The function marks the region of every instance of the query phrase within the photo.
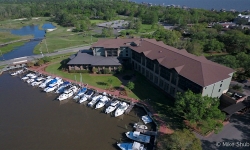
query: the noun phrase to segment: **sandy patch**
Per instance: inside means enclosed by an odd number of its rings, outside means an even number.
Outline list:
[[[37,18],[31,18],[35,20],[40,19],[40,17],[39,17],[35,17]]]
[[[72,32],[72,28],[66,30],[70,32],[71,30]]]
[[[58,28],[53,28],[55,29],[47,29],[46,32],[51,32],[57,29]]]
[[[20,18],[18,19],[14,19],[14,21],[26,20],[28,18]]]

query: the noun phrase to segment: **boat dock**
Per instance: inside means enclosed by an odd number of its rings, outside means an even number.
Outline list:
[[[130,106],[128,108],[125,112],[125,114],[129,114],[132,109],[135,105],[135,102],[130,102]]]
[[[157,132],[153,131],[149,131],[144,129],[136,128],[136,132],[137,131],[146,135],[150,135],[151,137],[151,135],[156,136],[157,134]]]

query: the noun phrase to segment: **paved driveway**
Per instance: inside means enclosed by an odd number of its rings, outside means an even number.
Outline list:
[[[249,150],[250,148],[250,124],[249,126],[250,120],[250,112],[246,113],[248,114],[242,115],[236,115],[236,114],[232,116],[229,124],[225,125],[222,131],[221,131],[217,134],[213,134],[206,138],[201,136],[197,134],[196,135],[201,141],[203,150]]]

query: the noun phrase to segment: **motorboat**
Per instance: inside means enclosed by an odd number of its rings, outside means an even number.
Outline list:
[[[150,143],[150,136],[142,134],[139,132],[137,131],[131,132],[132,131],[128,132],[125,133],[128,138],[133,140],[136,141],[144,143]]]
[[[105,94],[99,101],[96,105],[95,109],[101,108],[110,101],[110,97],[109,99]]]
[[[85,94],[81,96],[80,101],[79,99],[78,103],[82,103],[88,100],[94,93],[94,91],[89,89],[88,89]]]
[[[50,85],[44,89],[44,93],[45,91],[46,93],[51,92],[58,88],[60,86],[57,84],[53,84],[52,86]]]
[[[132,143],[117,143],[117,146],[122,150],[146,150],[146,149],[143,144],[140,143],[135,141]]]
[[[37,86],[44,82],[44,79],[42,80],[37,81],[37,80],[31,83],[32,86]]]
[[[12,73],[11,75],[14,76],[20,74],[24,72],[23,68],[22,70],[18,70]]]
[[[68,89],[64,90],[64,93],[69,93],[69,91],[73,91],[73,93],[75,93],[79,90],[78,89],[76,86],[70,85],[70,87]]]
[[[118,100],[114,100],[116,101],[111,102],[110,106],[105,110],[105,114],[106,112],[107,114],[112,112],[117,108],[119,107],[121,102]]]
[[[35,81],[35,79],[33,78],[31,78],[25,81],[29,84]]]
[[[38,75],[37,74],[33,74],[29,76],[30,79],[34,79],[37,78]]]
[[[55,93],[63,93],[63,92],[65,89],[66,88],[70,85],[70,82],[67,81],[65,82],[57,89]]]
[[[76,99],[74,100],[79,99],[83,94],[84,96],[84,93],[88,90],[86,89],[88,88],[84,87],[80,89],[77,93],[73,99]]]
[[[140,129],[147,130],[149,128],[147,126],[139,123],[134,123],[133,127],[136,129]]]
[[[115,117],[122,115],[129,106],[130,105],[125,102],[122,102],[118,108],[116,109],[115,113]]]
[[[49,86],[53,86],[56,85],[61,86],[59,85],[63,84],[63,80],[60,78],[57,77],[50,82],[52,83],[49,83]]]
[[[103,96],[104,95],[98,95],[92,98],[92,99],[88,104],[89,107],[93,107]]]
[[[73,90],[68,90],[62,94],[58,97],[58,100],[61,101],[69,98],[73,96],[74,92]]]
[[[49,82],[53,80],[52,78],[50,78],[46,79],[42,84],[41,83],[39,87],[41,88],[45,88]]]
[[[26,80],[30,78],[30,76],[34,76],[36,74],[32,73],[28,73],[27,75],[22,78],[22,80]]]

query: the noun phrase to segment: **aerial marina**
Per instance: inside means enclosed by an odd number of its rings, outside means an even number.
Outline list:
[[[120,99],[105,92],[101,93],[93,89],[89,89],[87,84],[83,84],[81,85],[65,81],[59,77],[55,77],[43,75],[37,72],[32,72],[26,68],[10,71],[10,75],[18,78],[19,77],[21,81],[28,83],[32,88],[37,87],[42,93],[46,93],[54,96],[57,101],[61,102],[72,101],[77,104],[81,104],[87,106],[93,110],[98,110],[102,113],[107,115],[113,118],[117,118],[118,120],[122,120],[131,115],[131,109],[139,109],[136,107],[134,107],[134,104]],[[141,115],[138,115],[135,111],[135,117],[142,116],[135,121],[128,124],[132,127],[125,126],[127,132],[124,132],[119,139],[111,145],[116,149],[126,150],[133,149],[137,149],[141,150],[152,149],[155,141],[155,135],[146,135],[144,131],[149,131],[149,129],[156,134],[155,129],[155,125],[147,125],[148,122],[143,123],[143,119],[146,113],[145,112]]]

